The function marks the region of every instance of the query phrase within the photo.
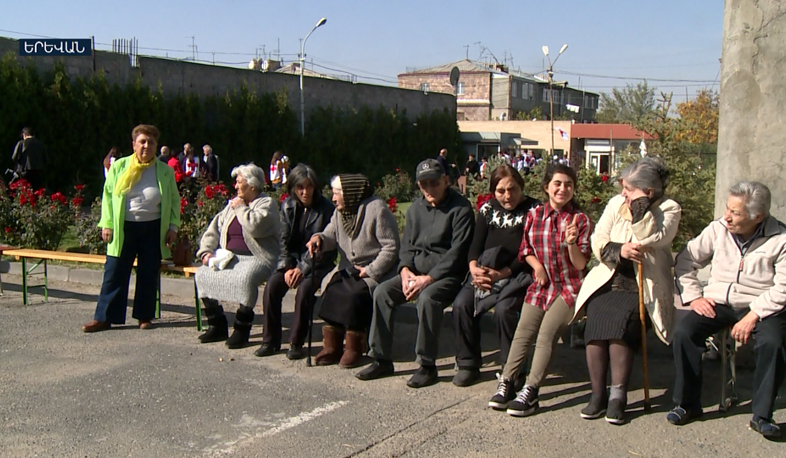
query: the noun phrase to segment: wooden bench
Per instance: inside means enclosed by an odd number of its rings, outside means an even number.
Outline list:
[[[22,262],[22,276],[23,304],[28,305],[28,288],[39,287],[44,287],[44,301],[48,302],[48,280],[47,261],[54,260],[82,263],[106,264],[106,256],[102,255],[30,249],[6,249],[3,254],[14,257]],[[196,267],[188,266],[173,266],[170,261],[163,260],[159,271],[182,272],[188,277],[196,272]],[[44,283],[40,285],[29,285],[29,278],[37,267],[43,263],[43,275]],[[161,289],[159,276],[159,281],[156,302],[156,318],[160,318],[160,307]],[[198,327],[201,331],[201,311],[198,306],[196,311]],[[38,260],[29,270],[27,264],[28,259]],[[137,265],[136,259],[133,265]]]

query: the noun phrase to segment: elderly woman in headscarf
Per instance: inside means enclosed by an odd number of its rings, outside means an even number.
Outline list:
[[[142,124],[135,127],[132,132],[132,144],[134,153],[130,156],[116,160],[108,172],[103,191],[101,218],[98,225],[102,230],[102,238],[108,245],[103,281],[94,319],[82,327],[83,332],[95,332],[109,329],[111,324],[125,324],[130,275],[134,261],[137,258],[137,276],[132,316],[138,320],[140,329],[151,329],[155,312],[160,260],[171,255],[167,245],[175,241],[177,230],[180,224],[180,199],[172,169],[156,159],[157,144],[160,134],[155,126]]]
[[[195,278],[197,289],[204,305],[209,327],[199,338],[202,343],[225,341],[229,348],[242,348],[248,344],[259,287],[271,274],[275,268],[279,254],[279,240],[280,217],[276,201],[260,191],[264,184],[265,171],[252,163],[233,168],[231,175],[235,180],[236,197],[230,200],[225,208],[213,218],[202,237],[197,255],[204,264],[197,271]],[[240,304],[235,316],[234,333],[228,338],[228,323],[219,301],[235,302]]]
[[[624,424],[627,401],[627,391],[635,353],[641,344],[642,333],[639,312],[639,289],[637,279],[637,267],[641,265],[643,273],[643,300],[656,333],[661,340],[668,344],[673,314],[673,289],[671,244],[677,232],[681,214],[681,206],[664,195],[669,179],[669,173],[661,159],[656,157],[644,157],[621,171],[621,192],[609,201],[591,238],[592,251],[601,262],[587,275],[578,297],[574,317],[586,311],[586,357],[592,388],[590,403],[580,412],[583,419],[595,419],[605,415],[606,421],[612,424]],[[607,392],[607,373],[611,365],[611,390]]]
[[[331,179],[332,199],[336,206],[336,210],[324,231],[313,236],[307,244],[309,251],[318,253],[338,249],[341,263],[322,281],[319,316],[327,323],[323,326],[323,349],[317,356],[315,360],[318,365],[328,365],[338,363],[344,368],[356,367],[360,364],[366,345],[368,327],[372,317],[373,291],[378,284],[394,276],[397,263],[400,242],[397,221],[385,202],[374,195],[367,178],[359,174],[342,174]],[[346,334],[346,351],[343,350],[343,342]]]

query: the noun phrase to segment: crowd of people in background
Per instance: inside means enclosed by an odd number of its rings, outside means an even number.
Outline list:
[[[438,383],[438,344],[444,308],[453,305],[456,365],[453,384],[465,388],[481,379],[480,317],[493,308],[501,372],[489,406],[515,416],[529,416],[540,410],[538,397],[557,338],[567,325],[585,320],[584,341],[591,398],[579,415],[588,420],[604,417],[609,424],[625,424],[629,383],[634,359],[649,328],[673,350],[675,369],[674,406],[665,417],[670,424],[683,425],[701,416],[702,355],[707,337],[728,328],[737,343],[755,342],[750,429],[770,438],[781,435],[773,416],[776,395],[786,376],[786,281],[786,226],[770,215],[771,191],[759,181],[741,181],[729,190],[724,217],[712,222],[672,260],[671,245],[683,214],[678,203],[668,198],[669,171],[661,158],[645,156],[620,171],[619,194],[610,200],[598,222],[590,220],[575,201],[577,174],[560,156],[554,156],[539,178],[532,175],[539,161],[530,150],[513,154],[501,150],[491,171],[487,158],[470,155],[462,174],[477,178],[488,177],[492,197],[477,210],[452,184],[451,175],[462,172],[443,149],[435,159],[423,159],[414,171],[420,196],[410,203],[403,232],[386,202],[376,197],[366,175],[340,174],[330,179],[331,200],[323,195],[317,172],[303,163],[293,167],[280,151],[274,152],[267,171],[250,162],[231,169],[236,194],[207,226],[200,240],[196,284],[209,327],[198,339],[203,343],[225,341],[229,348],[248,347],[259,285],[264,284],[264,339],[254,355],[265,358],[282,351],[281,302],[289,290],[296,290],[295,311],[286,358],[305,359],[304,341],[310,331],[309,316],[316,308],[322,321],[323,350],[316,356],[316,364],[352,368],[371,363],[354,375],[365,382],[394,374],[395,314],[403,303],[414,302],[418,318],[415,357],[418,367],[406,384],[415,389]],[[154,328],[159,262],[168,257],[180,225],[179,179],[218,181],[220,160],[208,144],[198,156],[188,142],[177,155],[164,145],[158,150],[159,129],[151,125],[139,125],[131,132],[133,154],[123,158],[115,147],[103,159],[105,178],[99,226],[108,250],[103,281],[94,317],[81,330],[91,334],[125,323],[131,271],[136,262],[137,272],[132,315],[141,330]],[[26,128],[13,156],[17,172],[32,181],[39,180],[47,149]],[[542,196],[525,196],[525,179],[539,179]],[[691,312],[675,321],[674,290]],[[230,336],[224,303],[239,304]],[[267,186],[287,189],[281,203],[264,193]],[[712,265],[708,284],[699,283],[697,270]],[[528,374],[523,370],[531,348],[533,356]]]

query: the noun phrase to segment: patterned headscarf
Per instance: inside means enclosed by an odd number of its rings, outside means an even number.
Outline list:
[[[341,174],[339,175],[344,203],[344,209],[340,211],[341,221],[343,227],[345,231],[351,239],[355,236],[357,231],[358,211],[360,203],[372,195],[373,191],[368,180],[364,175],[358,174]]]

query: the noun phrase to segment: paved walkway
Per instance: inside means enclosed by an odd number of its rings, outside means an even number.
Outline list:
[[[653,412],[641,412],[641,374],[637,368],[632,383],[630,422],[622,426],[579,419],[579,409],[588,401],[589,389],[583,351],[558,345],[551,373],[541,391],[541,412],[522,420],[488,409],[485,404],[495,390],[493,352],[486,355],[483,382],[466,389],[451,385],[453,338],[451,317],[446,316],[442,334],[439,384],[417,391],[404,385],[413,370],[414,326],[406,319],[397,325],[396,377],[364,383],[353,378],[354,372],[334,367],[307,368],[304,361],[288,361],[283,354],[261,359],[252,355],[256,346],[230,352],[223,344],[198,344],[188,281],[183,281],[182,295],[164,295],[164,313],[155,330],[138,330],[129,315],[129,325],[98,334],[83,334],[79,327],[92,317],[98,286],[53,281],[49,304],[35,296],[32,306],[22,306],[19,276],[3,274],[6,294],[0,298],[0,420],[0,457],[30,456],[89,457],[97,456],[172,457],[218,456],[277,457],[434,457],[528,456],[539,457],[671,457],[784,456],[784,444],[768,441],[748,429],[751,370],[741,369],[739,393],[744,404],[724,416],[716,412],[718,398],[717,363],[706,362],[705,420],[682,427],[669,426],[664,417],[669,407],[673,370],[669,349],[650,337],[650,379]],[[783,396],[777,403],[776,421],[786,421]],[[285,325],[292,310],[291,297],[285,304]],[[255,325],[251,340],[259,343],[261,328]],[[492,334],[484,334],[484,347],[491,349]]]

